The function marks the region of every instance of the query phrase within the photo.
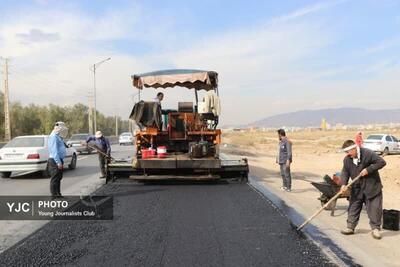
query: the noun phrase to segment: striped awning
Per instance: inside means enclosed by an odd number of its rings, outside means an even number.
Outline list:
[[[202,90],[214,90],[218,85],[218,73],[214,71],[193,70],[189,69],[175,69],[171,70],[164,70],[134,75],[131,76],[133,81],[133,86],[139,89],[143,89],[144,87],[159,88],[164,88],[173,87],[177,86],[184,87],[191,89]]]

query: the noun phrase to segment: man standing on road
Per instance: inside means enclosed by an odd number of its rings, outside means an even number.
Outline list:
[[[290,166],[292,162],[292,145],[291,141],[289,141],[287,137],[284,129],[280,129],[278,130],[279,144],[278,151],[277,162],[280,166],[280,172],[282,177],[283,185],[281,189],[286,191],[289,192],[291,191],[291,175]]]
[[[66,149],[65,144],[63,139],[67,136],[68,132],[68,128],[66,127],[64,122],[57,122],[52,132],[49,137],[48,142],[49,157],[48,162],[48,169],[51,177],[50,180],[50,191],[53,199],[62,197],[61,192],[61,180],[63,176],[64,164],[64,160],[66,153]]]
[[[347,235],[354,234],[354,230],[358,223],[363,204],[365,203],[370,225],[372,230],[371,235],[376,239],[381,239],[380,231],[382,216],[382,184],[378,170],[383,168],[386,164],[384,160],[374,152],[368,149],[361,148],[351,140],[344,141],[342,148],[347,155],[343,161],[343,168],[341,174],[343,185],[340,191],[344,192],[345,186],[348,182],[349,178],[354,178],[361,174],[362,177],[351,186],[350,198],[349,201],[347,225],[347,229],[341,231],[342,234]]]
[[[86,141],[86,145],[87,144],[92,141],[94,141],[94,146],[102,153],[98,153],[99,164],[100,168],[101,174],[100,178],[105,178],[106,176],[106,172],[105,168],[109,158],[110,158],[111,154],[111,149],[110,144],[108,139],[104,137],[101,131],[97,131],[94,136],[89,136]]]

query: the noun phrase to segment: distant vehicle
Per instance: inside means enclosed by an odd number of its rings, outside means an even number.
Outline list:
[[[126,132],[122,133],[119,137],[119,145],[127,144],[132,145],[134,144],[134,137],[132,133],[130,132]]]
[[[4,178],[9,178],[13,172],[30,171],[41,171],[44,177],[48,177],[50,176],[47,163],[49,157],[48,150],[48,135],[33,135],[31,136],[20,136],[13,139],[0,149],[0,175]],[[77,151],[73,147],[68,147],[64,165],[71,169],[75,169],[77,161]]]
[[[87,133],[83,133],[81,134],[73,134],[69,140],[67,141],[67,145],[74,148],[80,153],[84,153],[84,152],[89,154],[93,152],[95,150],[85,145],[86,141],[86,140],[90,135]]]
[[[380,153],[385,155],[397,153],[400,153],[400,147],[399,142],[397,138],[391,135],[385,134],[370,134],[364,141],[364,147],[376,152],[376,153]]]

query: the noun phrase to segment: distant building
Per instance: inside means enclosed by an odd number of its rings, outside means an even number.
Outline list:
[[[327,122],[325,118],[323,118],[321,122],[321,127],[320,125],[321,130],[326,131],[327,129]]]

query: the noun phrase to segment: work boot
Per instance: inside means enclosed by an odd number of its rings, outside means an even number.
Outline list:
[[[348,228],[344,230],[341,230],[341,233],[344,235],[350,235],[354,234],[354,229]]]
[[[381,239],[381,234],[379,229],[373,229],[371,233],[373,238],[378,239],[378,240]]]

